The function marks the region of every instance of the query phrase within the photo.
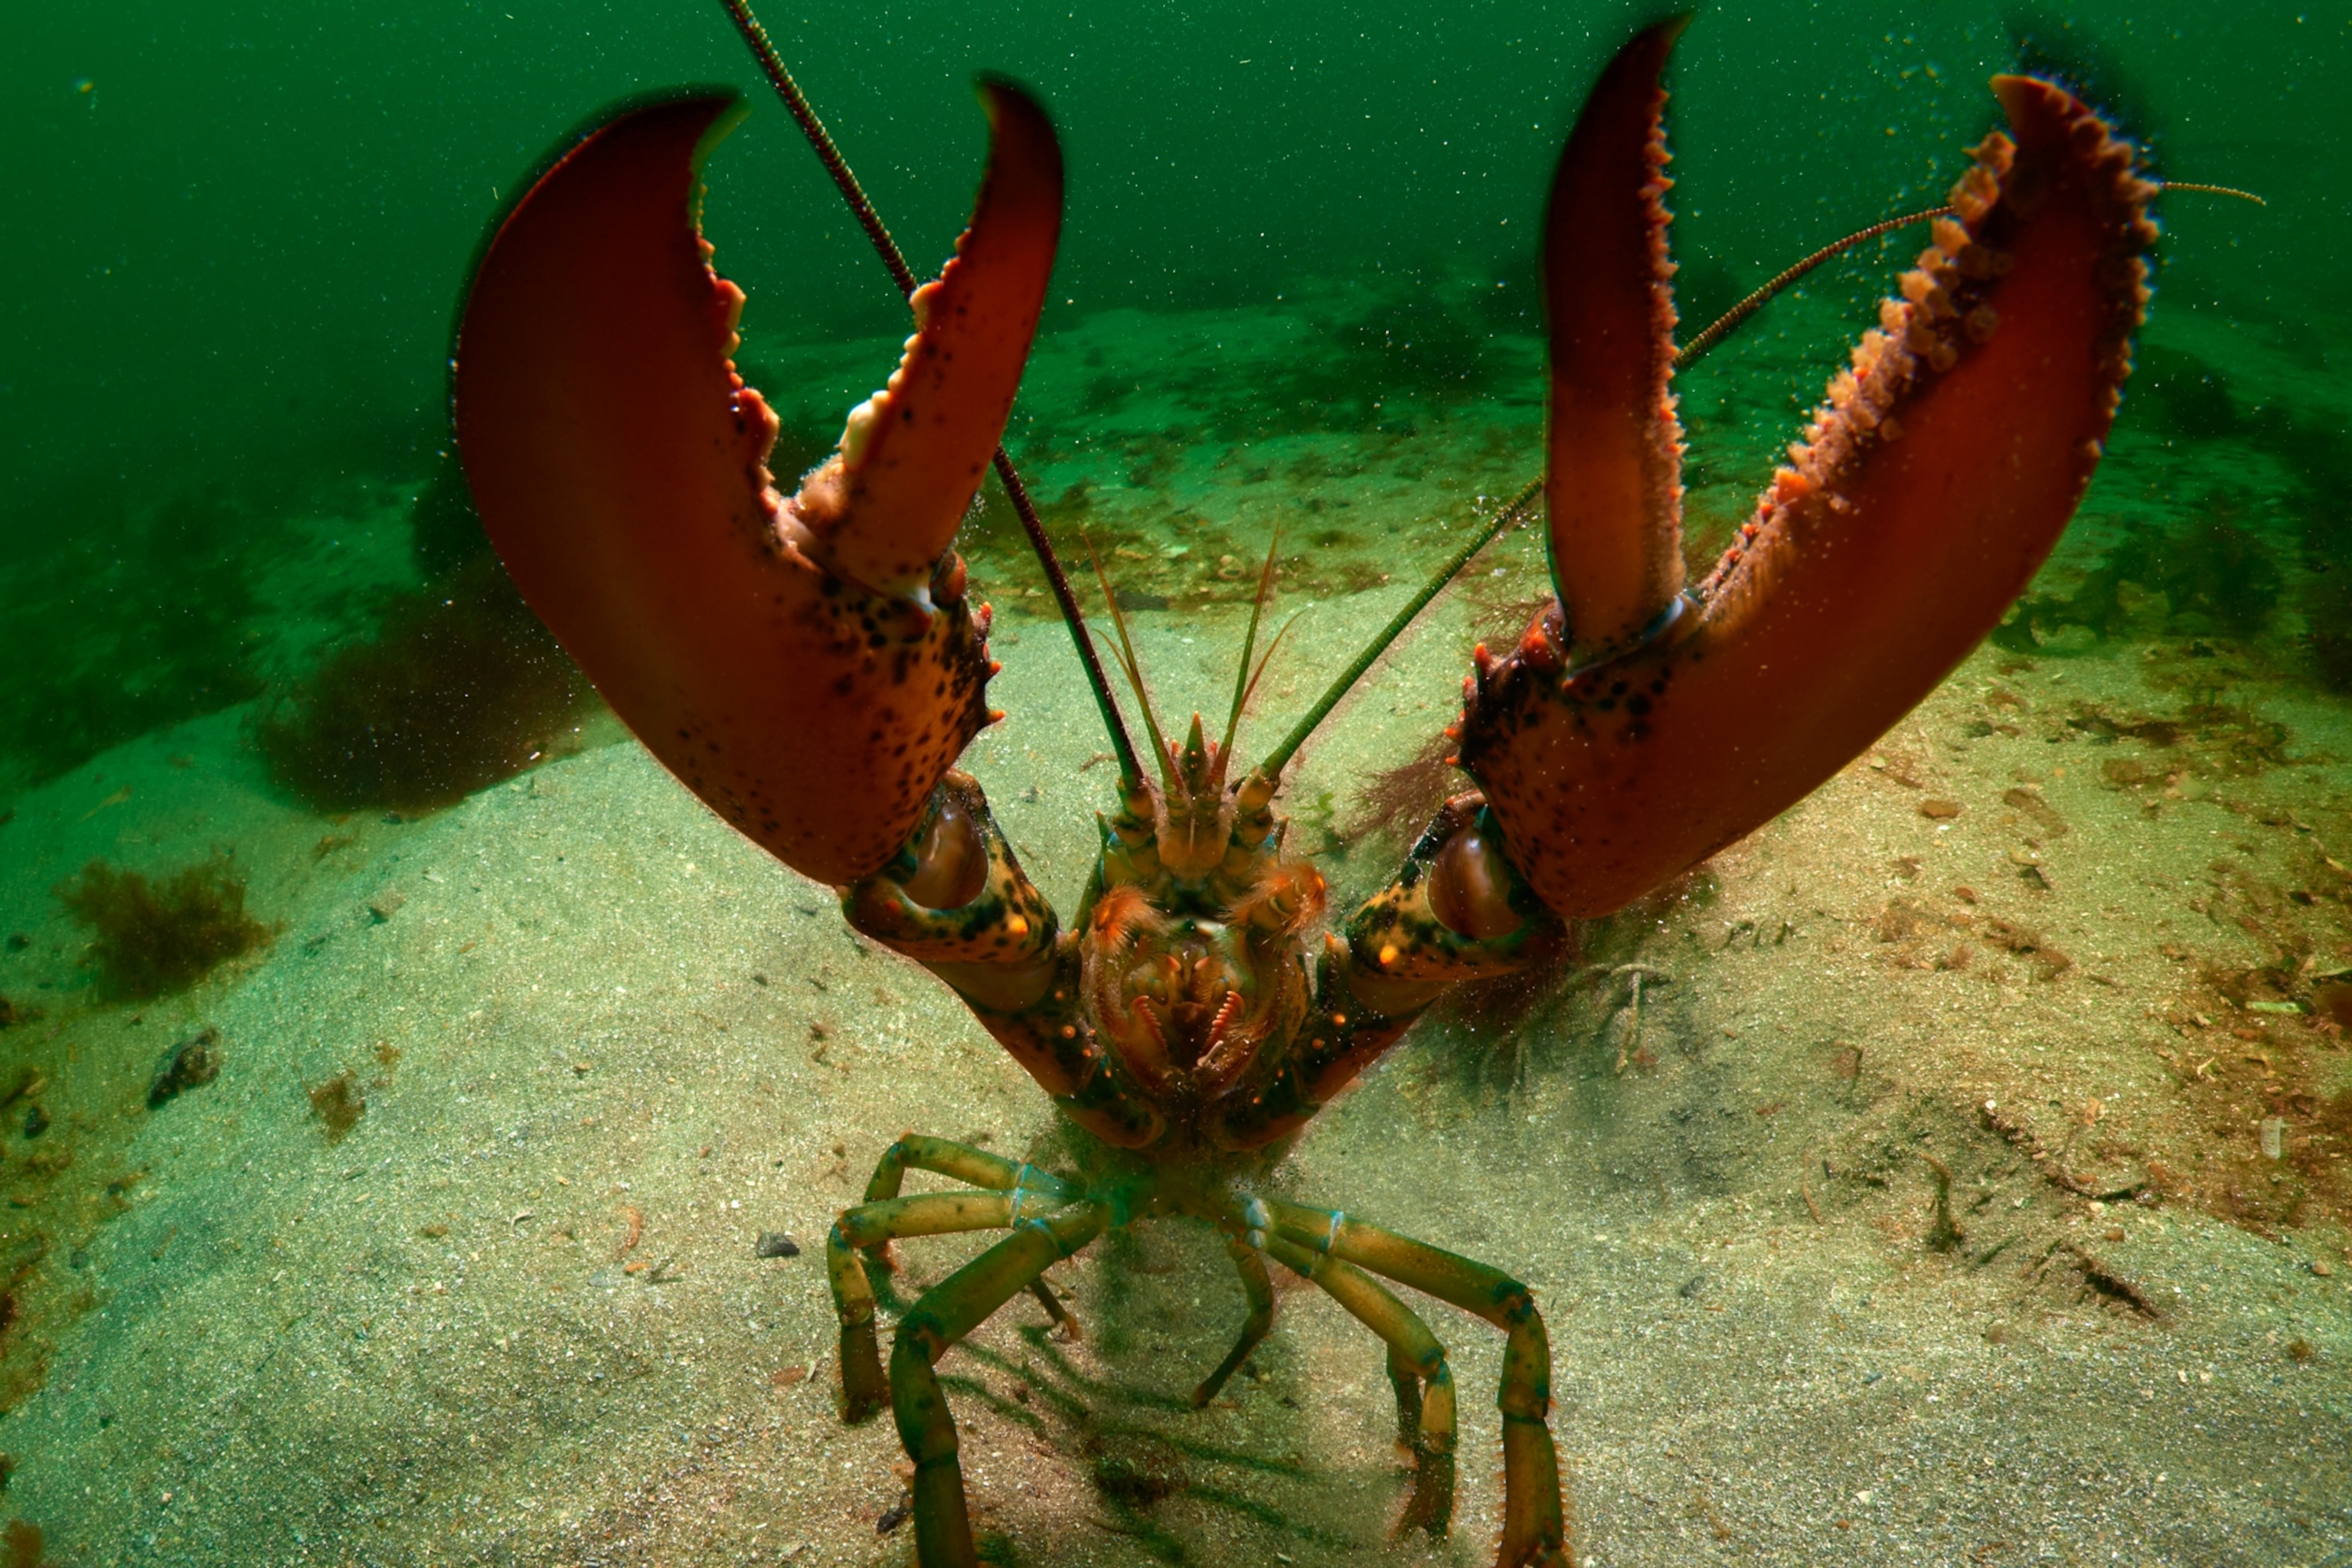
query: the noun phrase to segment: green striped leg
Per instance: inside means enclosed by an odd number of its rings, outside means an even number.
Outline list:
[[[1032,1193],[1045,1199],[1047,1209],[1077,1199],[1083,1191],[1077,1184],[1031,1165],[936,1137],[907,1133],[887,1150],[867,1186],[866,1202],[898,1196],[904,1173],[909,1168],[932,1172],[986,1189]],[[1031,1285],[1031,1292],[1067,1338],[1083,1338],[1079,1325],[1042,1279]],[[867,1251],[868,1260],[886,1268],[896,1269],[887,1240]],[[1023,1205],[1016,1200],[1015,1219]]]
[[[880,1409],[887,1394],[875,1325],[876,1300],[866,1270],[868,1261],[890,1268],[885,1250],[891,1238],[1012,1227],[1030,1215],[1055,1210],[1079,1195],[1076,1186],[1039,1169],[940,1140],[908,1135],[893,1145],[878,1165],[864,1204],[845,1212],[827,1236],[827,1270],[840,1324],[845,1420],[864,1421]],[[974,1183],[989,1191],[898,1195],[904,1172],[910,1166]],[[1030,1287],[1057,1322],[1075,1330],[1064,1309],[1040,1279]]]
[[[919,1568],[978,1568],[960,1466],[956,1429],[933,1369],[940,1357],[1055,1262],[1075,1254],[1099,1234],[1112,1215],[1109,1204],[1078,1203],[1064,1207],[1048,1218],[1024,1219],[1012,1236],[1001,1240],[923,1296],[898,1325],[889,1374],[891,1399],[902,1446],[917,1468],[912,1487]]]
[[[1344,1217],[1344,1214],[1267,1199],[1265,1206],[1276,1223],[1267,1243],[1285,1242],[1331,1260],[1344,1261],[1448,1302],[1506,1331],[1507,1342],[1498,1405],[1501,1409],[1505,1454],[1505,1517],[1497,1568],[1557,1568],[1570,1562],[1556,1452],[1547,1422],[1550,1403],[1550,1358],[1544,1323],[1527,1288],[1495,1268]]]
[[[1418,1316],[1364,1270],[1276,1234],[1265,1238],[1265,1249],[1288,1268],[1313,1282],[1386,1342],[1391,1379],[1397,1391],[1399,1436],[1415,1453],[1414,1484],[1393,1532],[1400,1536],[1415,1528],[1442,1536],[1450,1525],[1455,1477],[1455,1399],[1444,1349]]]
[[[1190,1399],[1195,1410],[1205,1407],[1272,1328],[1275,1303],[1271,1282],[1264,1261],[1257,1250],[1229,1236],[1227,1243],[1249,1303],[1249,1315],[1234,1346],[1220,1365],[1196,1388]]]

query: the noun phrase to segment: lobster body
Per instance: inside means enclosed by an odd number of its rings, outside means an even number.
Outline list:
[[[971,605],[951,542],[1002,430],[1039,314],[1060,221],[1062,159],[1043,110],[1004,82],[982,84],[992,148],[972,223],[943,276],[911,295],[915,331],[887,386],[852,414],[837,454],[783,497],[765,468],[776,421],[730,363],[741,295],[712,272],[697,226],[697,161],[731,120],[730,100],[689,97],[624,111],[570,150],[503,220],[475,278],[459,333],[454,395],[459,445],[484,521],[526,595],[648,748],[720,815],[799,871],[839,889],[847,921],[950,984],[1094,1150],[1069,1175],[911,1134],[893,1147],[827,1244],[850,1418],[891,1405],[915,1469],[914,1510],[925,1564],[974,1563],[954,1430],[932,1363],[1020,1290],[1063,1315],[1039,1277],[1104,1231],[1157,1215],[1189,1215],[1223,1232],[1251,1310],[1234,1351],[1193,1394],[1211,1398],[1272,1322],[1269,1257],[1318,1286],[1383,1340],[1415,1476],[1398,1526],[1443,1532],[1453,1512],[1454,1394],[1442,1346],[1383,1279],[1436,1297],[1504,1331],[1505,1568],[1571,1560],[1551,1433],[1549,1346],[1530,1293],[1499,1270],[1260,1190],[1286,1143],[1453,985],[1515,970],[1559,921],[1622,908],[1801,799],[1910,709],[1998,620],[2072,517],[2114,416],[2144,302],[2147,198],[2130,148],[2059,87],[2021,77],[1995,80],[2014,135],[1989,134],[1923,252],[1713,574],[1685,587],[1660,79],[1679,21],[1640,33],[1602,73],[1561,156],[1544,234],[1552,371],[1545,489],[1556,599],[1500,658],[1478,648],[1454,737],[1477,785],[1440,810],[1392,882],[1318,942],[1326,889],[1314,867],[1283,856],[1279,758],[1234,776],[1232,740],[1151,738],[1155,779],[1128,752],[1094,875],[1067,929],[1029,879],[958,755],[985,722],[987,607]],[[1008,1231],[899,1321],[885,1377],[869,1275],[898,1236]],[[964,1190],[902,1194],[907,1169],[949,1175]]]

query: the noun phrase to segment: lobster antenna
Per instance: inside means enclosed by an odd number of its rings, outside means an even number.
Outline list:
[[[1878,222],[1822,247],[1780,273],[1728,310],[1676,353],[1673,367],[1678,373],[1700,360],[1764,305],[1820,266],[1858,246],[1898,229],[1951,214],[1950,206],[1939,206]]]
[[[2245,201],[2261,207],[2267,207],[2267,201],[2257,194],[2230,186],[2202,183],[2170,181],[2158,182],[2161,191],[2188,191],[2220,195]]]
[[[1236,679],[1234,698],[1219,753],[1229,758],[1242,711],[1255,683],[1251,666],[1263,610],[1269,595],[1279,538],[1279,521],[1274,527],[1265,561],[1259,580]],[[1269,659],[1274,649],[1268,648]]]
[[[1685,369],[1705,356],[1762,306],[1822,264],[1865,242],[1906,226],[1951,215],[1951,207],[1941,206],[1881,221],[1832,243],[1797,262],[1739,301],[1678,351],[1673,365],[1676,371]],[[2167,181],[2157,183],[2161,190],[2194,192],[2230,197],[2266,207],[2268,203],[2259,195],[2234,187],[2203,183]]]
[[[790,112],[904,296],[910,296],[919,285],[916,277],[851,170],[745,0],[719,0],[770,83]],[[1038,559],[1091,689],[1122,773],[1122,784],[1131,787],[1141,782],[1140,764],[1095,651],[1072,589],[1026,489],[1001,442],[992,453],[992,464]]]
[[[1412,597],[1340,675],[1258,768],[1268,780],[1277,779],[1289,760],[1361,676],[1476,554],[1508,528],[1522,521],[1542,493],[1543,477],[1539,474],[1507,502]]]
[[[1118,643],[1118,656],[1134,690],[1151,742],[1161,763],[1163,780],[1167,777],[1169,749],[1158,725],[1142,678],[1122,609],[1089,535],[1081,534],[1114,623]]]

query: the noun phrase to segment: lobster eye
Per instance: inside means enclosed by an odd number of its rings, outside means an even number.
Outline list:
[[[1525,924],[1525,917],[1512,908],[1509,896],[1516,877],[1502,856],[1498,844],[1473,826],[1458,830],[1438,852],[1429,874],[1428,898],[1431,910],[1441,922],[1456,934],[1475,941],[1491,941],[1510,935]]]
[[[972,901],[982,891],[988,869],[988,857],[982,837],[968,805],[952,792],[945,792],[940,805],[920,835],[914,849],[918,869],[902,885],[907,897],[918,905],[935,910],[957,910]]]

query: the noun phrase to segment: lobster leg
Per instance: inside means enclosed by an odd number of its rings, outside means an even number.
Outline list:
[[[1025,1163],[1017,1163],[951,1142],[909,1132],[895,1142],[885,1153],[867,1186],[867,1204],[898,1196],[905,1170],[914,1168],[948,1175],[978,1187],[1010,1192],[1013,1222],[1019,1221],[1029,1193],[1043,1196],[1050,1208],[1083,1196],[1082,1187]],[[1084,1337],[1078,1324],[1042,1279],[1032,1284],[1031,1292],[1058,1328],[1073,1340]],[[866,1249],[867,1260],[883,1268],[894,1268],[887,1242]]]
[[[1025,1163],[1019,1163],[947,1140],[910,1132],[903,1135],[886,1151],[868,1184],[865,1198],[867,1205],[899,1196],[905,1171],[912,1169],[939,1173],[979,1188],[1013,1193],[1017,1202],[1024,1192],[1040,1195],[1055,1207],[1084,1195],[1079,1185]]]
[[[1352,1316],[1379,1336],[1388,1347],[1388,1368],[1397,1395],[1400,1436],[1415,1453],[1413,1487],[1392,1532],[1400,1537],[1417,1528],[1435,1537],[1446,1534],[1453,1512],[1455,1474],[1455,1400],[1444,1350],[1418,1316],[1364,1270],[1282,1236],[1268,1236],[1265,1249],[1295,1273],[1315,1283]]]
[[[1229,1237],[1226,1242],[1249,1303],[1249,1315],[1234,1346],[1225,1358],[1194,1390],[1189,1402],[1195,1410],[1203,1408],[1213,1399],[1271,1329],[1275,1310],[1275,1299],[1269,1276],[1261,1254],[1244,1242]]]
[[[855,1425],[878,1412],[885,1394],[876,1329],[877,1302],[861,1252],[875,1256],[892,1239],[905,1237],[954,1234],[1008,1227],[1014,1223],[1014,1200],[1002,1192],[930,1193],[867,1203],[845,1211],[829,1231],[826,1247],[827,1272],[839,1321],[845,1420]]]
[[[1106,1202],[1068,1205],[1051,1217],[1024,1220],[1016,1233],[992,1247],[925,1295],[898,1325],[888,1374],[892,1403],[901,1443],[916,1468],[912,1489],[920,1568],[978,1568],[961,1471],[957,1432],[933,1369],[940,1356],[1055,1264],[1082,1249],[1110,1223],[1113,1206]]]
[[[1505,1455],[1505,1519],[1496,1568],[1549,1567],[1570,1562],[1557,1456],[1547,1421],[1550,1406],[1550,1355],[1544,1323],[1527,1286],[1487,1266],[1348,1218],[1343,1214],[1266,1199],[1276,1227],[1267,1240],[1312,1250],[1435,1297],[1505,1330],[1507,1343],[1500,1394]]]

